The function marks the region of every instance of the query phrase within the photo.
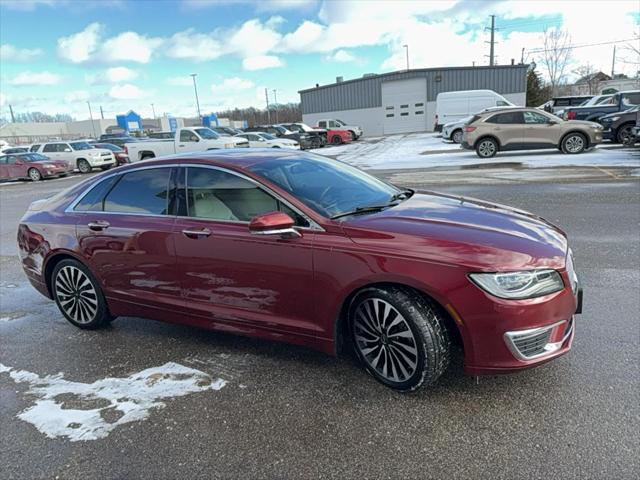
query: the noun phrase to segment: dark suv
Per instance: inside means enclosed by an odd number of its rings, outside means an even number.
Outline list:
[[[640,114],[640,106],[636,105],[636,106],[627,110],[622,112],[618,112],[602,116],[599,120],[604,129],[603,138],[611,140],[613,142],[625,144],[628,143],[633,135],[632,130],[636,124],[638,118]]]
[[[297,141],[300,145],[301,149],[315,148],[312,137],[308,134],[289,130],[283,126],[275,125],[263,125],[261,126],[256,126],[245,128],[243,132],[262,132],[270,134],[280,138],[285,138]]]
[[[615,93],[610,98],[603,102],[595,105],[588,105],[576,107],[571,107],[564,110],[563,117],[566,120],[584,120],[596,122],[605,115],[624,111],[639,104],[640,104],[640,89],[633,91],[627,91]]]

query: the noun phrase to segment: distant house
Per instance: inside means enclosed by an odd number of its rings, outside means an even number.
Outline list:
[[[601,89],[601,84],[611,79],[611,77],[603,72],[599,71],[584,76],[578,79],[571,87],[571,95],[595,95],[600,93]]]

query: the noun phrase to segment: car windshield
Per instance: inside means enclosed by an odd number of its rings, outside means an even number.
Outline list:
[[[217,133],[212,130],[208,128],[199,128],[195,129],[195,131],[201,138],[206,139],[219,139],[220,137]]]
[[[93,149],[93,146],[86,142],[73,142],[69,144],[72,148],[72,149],[77,151],[84,150],[88,150]]]
[[[314,130],[308,126],[308,125],[300,123],[301,124],[294,124],[294,126],[298,126],[301,129],[306,132],[311,132]]]
[[[267,140],[275,140],[276,138],[276,137],[267,133],[260,133],[259,136]]]
[[[339,216],[362,209],[363,213],[373,206],[388,206],[402,190],[345,163],[309,153],[299,155],[275,159],[257,163],[249,167],[251,171],[277,185],[297,198],[306,205],[321,215],[328,218]]]
[[[346,123],[338,119],[337,118],[336,122],[338,125],[339,126],[345,126],[346,124]]]
[[[43,155],[36,153],[25,153],[27,154],[23,154],[19,155],[19,158],[25,161],[30,162],[38,162],[49,161],[51,160],[47,157]]]

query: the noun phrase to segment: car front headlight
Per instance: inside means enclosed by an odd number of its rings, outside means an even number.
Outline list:
[[[561,276],[556,270],[550,269],[498,273],[475,273],[469,274],[470,279],[479,287],[490,294],[500,298],[509,299],[522,299],[538,297],[562,290],[564,286]]]
[[[620,119],[620,116],[613,116],[615,117],[611,117],[607,119],[605,119],[605,121],[610,122],[614,122]]]
[[[47,164],[47,163],[42,165],[43,168],[55,168],[55,165],[51,164]]]

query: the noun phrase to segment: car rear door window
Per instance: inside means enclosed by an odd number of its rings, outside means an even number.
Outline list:
[[[545,124],[549,123],[549,119],[546,116],[536,112],[527,111],[523,113],[524,123],[529,124]]]
[[[43,147],[43,152],[53,153],[58,151],[57,148],[57,144],[45,144],[44,149]]]
[[[623,105],[636,105],[640,104],[640,92],[636,92],[638,93],[627,93],[622,95],[622,99]]]
[[[171,169],[166,167],[141,170],[123,174],[104,199],[104,212],[110,212],[139,214],[168,215],[168,186]]]
[[[494,115],[485,121],[489,123],[504,124],[523,124],[523,117],[521,112],[505,112],[507,113],[502,113]]]
[[[276,211],[282,211],[292,217],[298,226],[308,226],[308,222],[300,215],[265,191],[256,184],[234,174],[215,169],[192,167],[187,168],[186,192],[188,216],[192,217],[223,221],[249,222],[252,218],[265,213]]]

